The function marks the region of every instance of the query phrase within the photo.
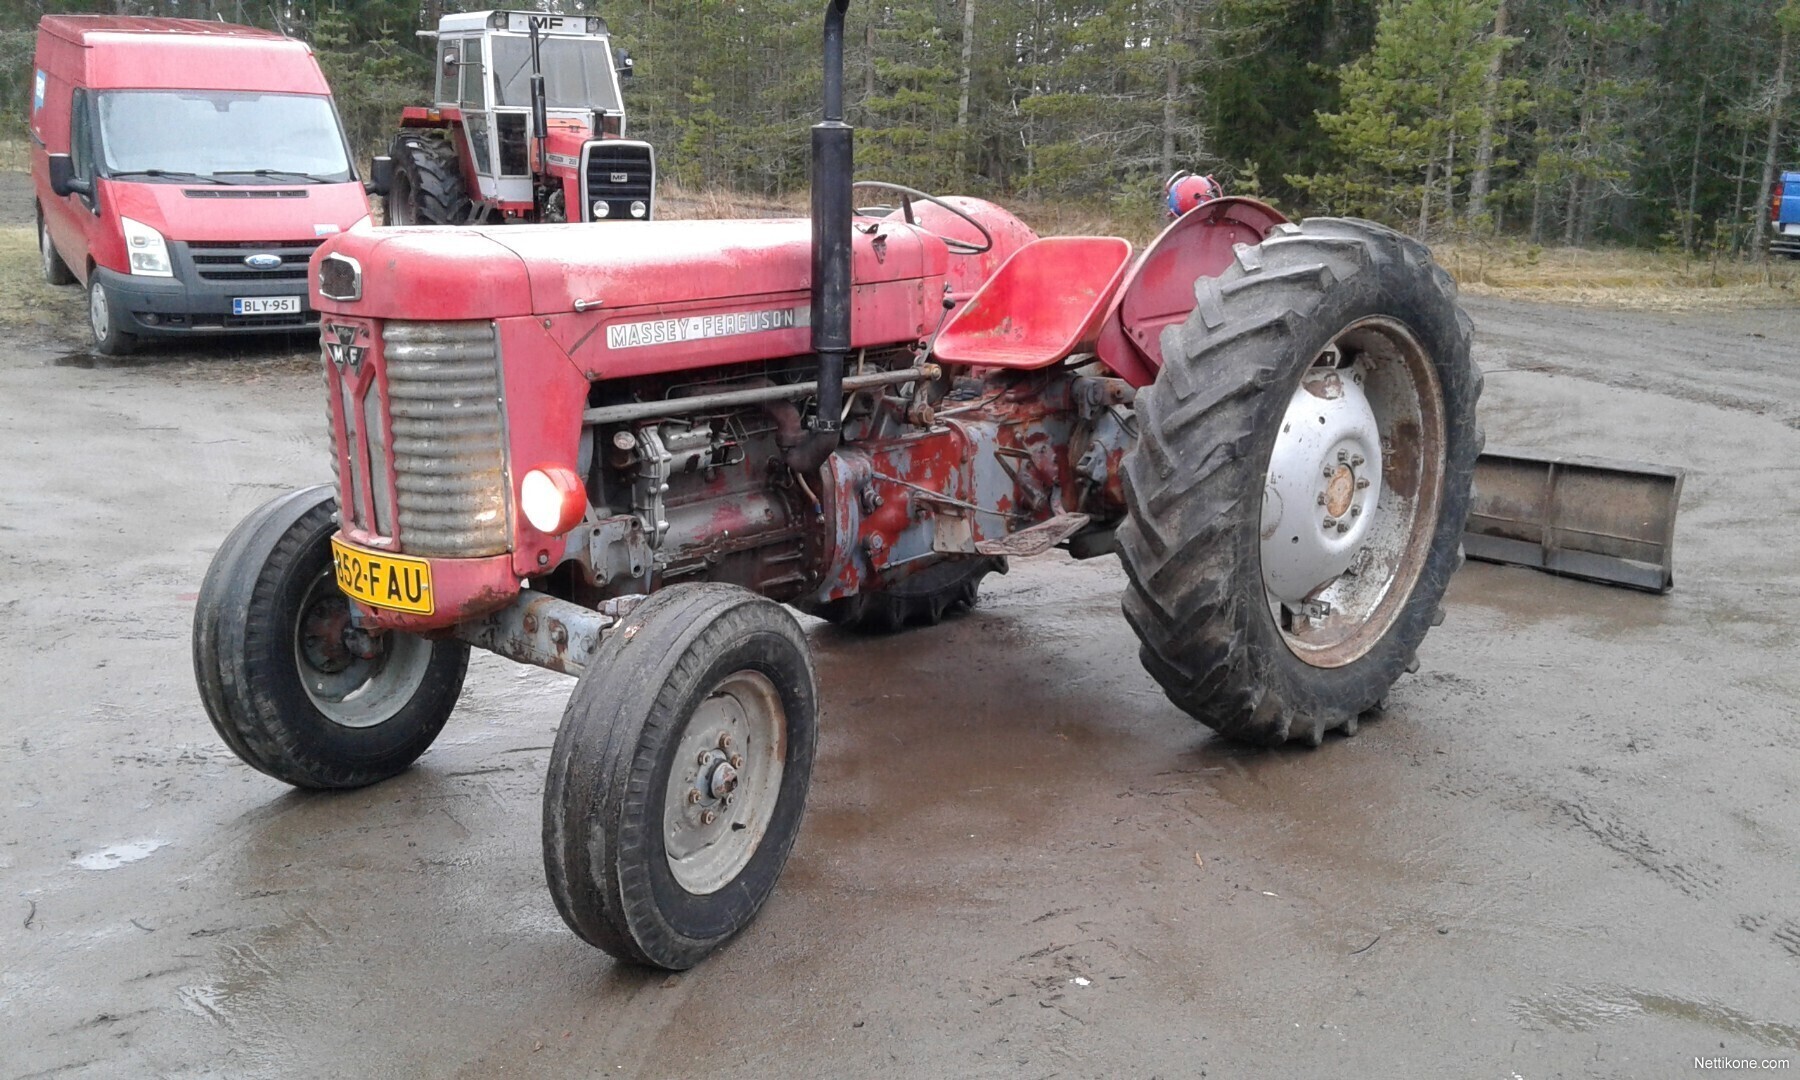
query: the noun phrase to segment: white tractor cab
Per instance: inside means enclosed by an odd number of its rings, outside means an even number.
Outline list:
[[[439,22],[435,105],[406,108],[393,146],[394,174],[385,217],[389,224],[455,224],[559,221],[644,220],[654,216],[655,151],[646,143],[628,140],[620,79],[631,74],[632,60],[613,44],[603,18],[498,10],[448,14]]]

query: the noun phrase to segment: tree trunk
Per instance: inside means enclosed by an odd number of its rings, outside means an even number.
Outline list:
[[[1178,112],[1177,108],[1181,86],[1181,73],[1180,52],[1184,30],[1183,14],[1186,0],[1176,0],[1172,4],[1170,37],[1162,115],[1161,175],[1166,178],[1175,171],[1175,149]]]
[[[1693,253],[1698,210],[1698,185],[1702,140],[1708,114],[1706,108],[1710,81],[1703,86],[1695,122],[1696,126],[1690,163],[1690,174],[1685,211],[1683,218],[1683,251],[1691,257]]]
[[[1479,227],[1481,218],[1487,213],[1486,203],[1490,190],[1494,151],[1495,110],[1504,53],[1497,51],[1488,68],[1483,94],[1482,116],[1477,148],[1475,169],[1471,181],[1467,211],[1470,224]],[[1500,0],[1493,25],[1493,35],[1497,38],[1505,37],[1507,29],[1507,12],[1505,0]]]
[[[968,120],[970,104],[971,80],[975,16],[975,0],[964,0],[963,36],[961,58],[960,92],[956,124],[957,146],[955,163],[956,179],[960,183],[965,174],[965,158],[968,136]]]
[[[1783,27],[1777,57],[1777,64],[1768,121],[1767,145],[1757,203],[1752,207],[1753,226],[1751,252],[1753,257],[1763,251],[1766,230],[1769,223],[1766,209],[1770,204],[1778,161],[1781,122],[1787,91],[1785,71],[1789,48],[1789,31]]]
[[[1535,245],[1542,243],[1543,231],[1544,197],[1544,188],[1541,180],[1533,183],[1533,195],[1530,230],[1530,242]]]
[[[1445,162],[1445,182],[1444,186],[1445,202],[1443,219],[1448,229],[1452,226],[1454,219],[1454,208],[1453,204],[1454,194],[1456,138],[1455,131],[1451,130],[1448,139]]]
[[[1429,226],[1429,202],[1435,184],[1436,174],[1436,161],[1428,163],[1425,180],[1421,192],[1420,207],[1416,235],[1417,239],[1423,241],[1427,238]]]
[[[1565,210],[1563,245],[1570,248],[1575,244],[1581,201],[1582,187],[1579,175],[1570,178],[1568,198]]]

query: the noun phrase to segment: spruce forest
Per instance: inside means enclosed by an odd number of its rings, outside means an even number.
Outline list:
[[[1617,245],[1705,254],[1761,255],[1772,183],[1800,158],[1800,95],[1792,91],[1800,0],[896,0],[852,3],[847,73],[850,121],[858,127],[858,174],[942,192],[1082,204],[1131,215],[1155,205],[1163,178],[1178,168],[1215,174],[1231,192],[1257,194],[1293,213],[1368,215],[1430,238],[1501,234],[1548,245]],[[516,6],[602,14],[637,66],[625,92],[632,134],[655,144],[664,179],[686,187],[785,197],[806,187],[808,128],[818,114],[820,0],[617,0],[599,7],[566,1]],[[129,0],[36,4],[0,1],[1,104],[13,137],[22,138],[36,18],[47,11],[93,11],[219,19],[277,28],[312,43],[332,81],[349,134],[363,154],[383,152],[401,107],[429,98],[432,42],[416,32],[435,27],[443,3],[400,0],[311,4],[239,0]]]

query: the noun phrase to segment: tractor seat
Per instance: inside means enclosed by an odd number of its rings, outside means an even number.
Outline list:
[[[1036,240],[1019,249],[981,286],[938,336],[932,351],[940,361],[979,366],[1033,369],[1055,364],[1073,353],[1093,346],[1101,320],[1123,278],[1133,251],[1129,242],[1118,237],[1049,237]]]

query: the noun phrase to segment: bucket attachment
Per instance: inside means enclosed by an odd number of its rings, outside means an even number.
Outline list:
[[[1675,520],[1684,473],[1680,468],[1562,455],[1535,455],[1505,449],[1482,454],[1477,463],[1472,504],[1464,535],[1465,550],[1469,558],[1532,567],[1556,574],[1662,593],[1673,587],[1672,556]]]

